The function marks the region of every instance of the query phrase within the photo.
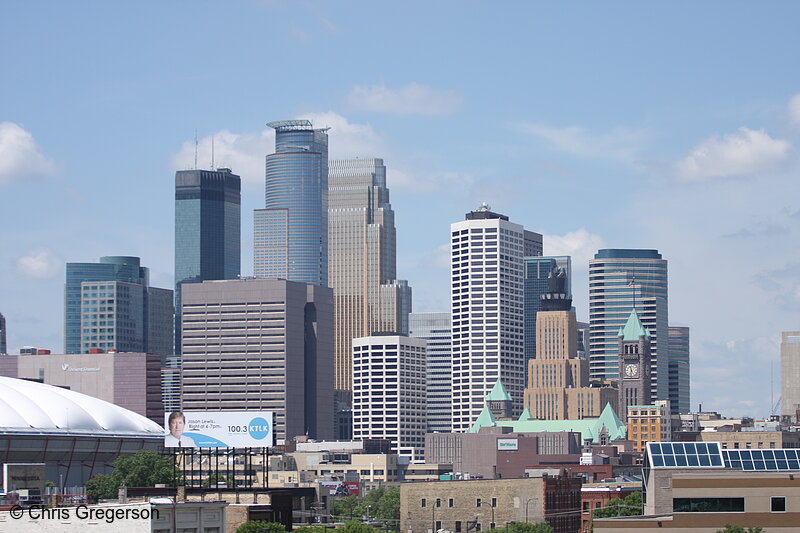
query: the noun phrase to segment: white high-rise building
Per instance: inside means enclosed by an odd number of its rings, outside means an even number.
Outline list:
[[[514,402],[514,410],[518,413],[522,403],[525,382],[523,257],[542,254],[542,235],[524,229],[521,225],[510,222],[506,216],[492,212],[485,203],[480,209],[466,214],[466,220],[451,224],[451,291],[453,370],[453,431],[462,432],[469,430],[485,404],[485,399],[497,380],[501,380]]]
[[[396,452],[413,460],[422,460],[424,456],[424,438],[426,427],[426,340],[399,335],[375,335],[353,339],[353,436],[354,440],[373,439],[390,439]]]

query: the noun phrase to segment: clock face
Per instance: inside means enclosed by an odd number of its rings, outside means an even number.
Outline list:
[[[638,374],[638,365],[634,364],[627,364],[625,367],[625,375],[628,377],[636,377]]]

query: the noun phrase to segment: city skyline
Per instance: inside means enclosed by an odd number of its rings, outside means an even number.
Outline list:
[[[44,18],[40,6],[6,5],[0,47],[8,52],[7,72],[16,82],[0,87],[0,101],[15,103],[0,111],[0,221],[7,229],[1,253],[0,301],[7,323],[9,353],[26,344],[60,350],[65,264],[114,254],[138,256],[150,268],[154,287],[172,287],[174,172],[194,167],[196,129],[198,168],[210,168],[212,142],[215,162],[242,176],[242,274],[251,274],[252,228],[247,213],[263,205],[264,160],[275,141],[265,122],[285,118],[310,119],[316,127],[330,126],[330,158],[383,157],[398,229],[398,271],[415,288],[414,311],[448,311],[448,224],[485,202],[527,228],[543,233],[545,255],[571,255],[574,272],[572,291],[579,321],[588,321],[587,260],[601,248],[658,249],[670,263],[670,326],[691,326],[692,404],[734,415],[769,415],[770,362],[778,370],[780,332],[798,329],[800,256],[792,245],[800,231],[797,172],[800,141],[800,85],[781,57],[796,50],[800,42],[792,26],[800,7],[784,3],[767,9],[740,3],[696,5],[692,18],[673,5],[533,6],[512,3],[516,17],[487,3],[428,5],[426,21],[440,32],[418,30],[414,6],[373,6],[351,9],[311,3],[295,8],[271,2],[248,2],[234,6],[202,6],[190,12],[178,6],[163,6],[155,21],[148,7],[127,15],[109,5],[85,12],[50,2]],[[219,24],[236,29],[226,42],[197,40],[193,30]],[[294,77],[275,84],[272,73],[290,69]],[[307,55],[306,69],[297,68],[298,49]],[[379,51],[364,42],[395,42]],[[148,27],[153,40],[140,39],[141,27]],[[420,34],[408,40],[407,27]]]

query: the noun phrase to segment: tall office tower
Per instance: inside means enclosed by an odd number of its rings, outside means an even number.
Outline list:
[[[409,328],[411,337],[423,339],[427,341],[426,354],[426,406],[427,432],[451,433],[452,429],[452,346],[450,313],[444,312],[427,312],[425,313],[410,313],[409,318]]]
[[[617,353],[618,345],[617,333],[626,322],[632,310],[637,310],[638,316],[651,335],[652,373],[651,397],[653,401],[669,399],[668,375],[669,371],[668,294],[667,261],[655,250],[625,249],[601,249],[589,263],[590,375],[592,380],[615,380],[619,378]]]
[[[781,363],[781,415],[789,418],[793,421],[800,421],[800,331],[791,331],[789,332],[783,332],[780,351]]]
[[[577,323],[577,339],[578,345],[577,349],[578,357],[582,359],[589,359],[589,323],[579,321]]]
[[[376,335],[353,339],[353,436],[354,440],[375,439],[389,439],[398,454],[406,456],[413,460],[422,460],[424,456],[424,437],[426,429],[426,369],[425,362],[426,340],[400,335]]]
[[[7,354],[7,341],[6,320],[2,313],[0,313],[0,355],[4,355]]]
[[[164,411],[168,412],[181,411],[181,378],[180,357],[172,357],[167,357],[160,369],[161,375],[161,384],[162,402],[164,407]]]
[[[668,330],[669,338],[669,405],[673,415],[690,413],[690,331],[689,327],[678,327],[670,326]]]
[[[451,301],[453,342],[453,431],[467,432],[483,408],[485,398],[497,380],[501,380],[514,402],[514,409],[519,412],[525,383],[523,257],[527,254],[533,255],[541,242],[541,235],[525,230],[521,225],[510,222],[507,216],[492,212],[484,203],[478,210],[466,214],[466,221],[451,223]]]
[[[267,123],[275,130],[276,152],[266,156],[265,209],[254,211],[254,276],[260,278],[277,278],[328,286],[328,142],[327,129],[314,129],[309,120],[290,120]]]
[[[618,343],[617,354],[620,373],[618,384],[618,415],[623,421],[627,421],[628,407],[650,405],[652,401],[651,390],[652,379],[650,375],[652,370],[651,359],[651,335],[638,316],[636,309],[633,309],[625,324],[618,332]]]
[[[241,179],[226,167],[215,170],[193,170],[177,171],[175,178],[175,350],[179,355],[181,343],[180,334],[181,284],[186,283],[196,283],[208,280],[237,279],[241,271]]]
[[[304,434],[316,439],[333,439],[333,291],[327,287],[283,280],[252,279],[207,281],[183,286],[181,403],[183,409],[190,411],[217,410],[228,411],[261,410],[274,411],[276,415],[276,437],[282,439]]]
[[[338,391],[352,390],[352,339],[383,332],[408,335],[408,314],[411,309],[411,290],[406,281],[396,279],[396,230],[386,182],[386,168],[381,159],[330,160],[328,179],[328,278],[330,287],[334,289],[336,322],[335,359],[335,386]]]
[[[551,273],[548,282],[548,290],[541,295],[542,311],[538,312],[536,327],[536,357],[528,360],[528,377],[524,403],[532,419],[549,420],[574,420],[586,418],[599,417],[607,404],[617,405],[617,393],[613,387],[591,387],[589,381],[589,361],[577,357],[577,324],[574,312],[571,307],[572,300],[567,293],[566,278],[562,269]]]
[[[548,280],[551,273],[559,269],[563,269],[566,281],[566,294],[571,296],[571,283],[572,277],[571,260],[569,256],[541,256],[537,257],[524,257],[524,335],[526,367],[528,361],[536,356],[536,320],[537,314],[541,309],[541,296],[549,291],[549,284]]]
[[[172,290],[149,287],[149,269],[140,266],[139,257],[117,256],[100,257],[100,263],[67,263],[65,291],[65,353],[86,353],[91,349],[154,353],[164,356],[171,354],[173,349],[173,294]]]

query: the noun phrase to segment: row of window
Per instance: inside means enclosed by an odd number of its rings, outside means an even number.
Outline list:
[[[475,498],[475,507],[480,507],[486,505],[491,505],[491,507],[496,508],[498,505],[498,498],[492,497],[490,502],[484,503],[483,498]],[[448,498],[447,503],[447,507],[451,508],[456,507],[455,498]],[[440,498],[436,498],[434,502],[435,507],[443,507],[443,500]],[[428,507],[428,502],[427,498],[422,498],[420,501],[420,507]]]

